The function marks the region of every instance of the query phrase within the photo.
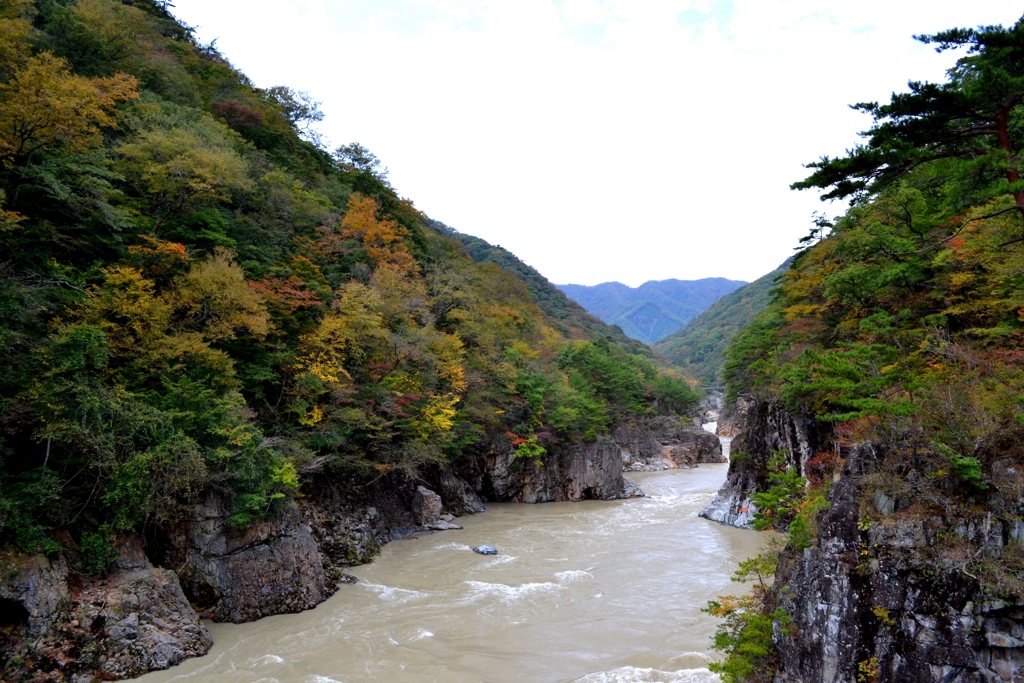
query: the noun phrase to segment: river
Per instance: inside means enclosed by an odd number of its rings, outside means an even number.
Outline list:
[[[138,679],[147,683],[216,681],[228,683],[485,682],[660,682],[699,683],[718,680],[707,669],[715,620],[700,611],[715,596],[743,589],[728,580],[738,561],[757,553],[764,542],[759,534],[720,525],[695,516],[723,482],[727,464],[628,475],[648,493],[645,499],[531,505],[489,504],[486,513],[458,519],[465,528],[389,543],[372,563],[350,570],[360,583],[342,586],[332,598],[308,612],[266,618],[250,624],[208,624],[216,643],[208,655]],[[481,556],[470,547],[485,543],[497,547],[499,556]]]

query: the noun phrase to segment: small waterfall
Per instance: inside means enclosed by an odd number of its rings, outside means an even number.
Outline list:
[[[721,444],[723,456],[728,460],[731,454],[731,442],[734,437],[727,437],[719,435],[719,439]],[[717,421],[711,421],[702,424],[703,429],[713,434],[717,434]]]

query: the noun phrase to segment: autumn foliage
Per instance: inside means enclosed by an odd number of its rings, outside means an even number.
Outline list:
[[[226,499],[238,526],[270,513],[303,486],[350,490],[473,461],[512,431],[549,449],[594,437],[627,416],[686,408],[694,393],[602,326],[596,333],[572,329],[536,306],[527,285],[512,269],[470,258],[463,245],[396,194],[374,156],[355,143],[329,154],[309,125],[323,117],[309,96],[282,86],[259,90],[213,49],[202,45],[155,0],[10,1],[0,3],[0,349],[0,542],[31,551],[55,552],[63,542],[83,552],[82,571],[102,571],[110,559],[109,540],[124,530],[149,531],[174,523],[197,501],[214,492]]]

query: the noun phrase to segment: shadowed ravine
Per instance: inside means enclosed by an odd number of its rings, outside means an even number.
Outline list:
[[[276,616],[245,625],[209,624],[216,643],[209,655],[139,679],[149,683],[180,681],[351,683],[358,681],[716,681],[706,668],[714,620],[699,611],[711,597],[739,588],[728,580],[738,561],[756,553],[764,539],[756,533],[724,526],[696,517],[725,478],[727,464],[632,475],[649,495],[642,499],[534,505],[492,504],[484,514],[459,519],[466,528],[390,543],[373,563],[352,570],[361,583],[345,587],[316,609],[299,614]],[[470,545],[492,543],[502,554],[488,558],[471,552]]]

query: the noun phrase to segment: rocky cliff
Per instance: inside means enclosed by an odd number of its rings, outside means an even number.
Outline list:
[[[189,603],[174,571],[154,567],[143,551],[141,538],[129,535],[118,542],[119,557],[113,569],[104,577],[90,577],[77,572],[66,558],[3,554],[3,577],[0,581],[0,644],[6,655],[1,680],[64,681],[110,680],[135,676],[147,671],[166,668],[188,658],[205,654],[212,646],[212,638]]]
[[[76,552],[68,551],[53,558],[8,552],[3,555],[0,577],[0,642],[4,651],[2,680],[65,681],[114,680],[172,666],[184,659],[205,654],[213,643],[200,618],[244,623],[266,616],[310,609],[334,593],[348,579],[342,570],[369,560],[387,541],[412,534],[460,527],[450,522],[457,515],[484,510],[477,496],[462,482],[449,473],[438,477],[437,487],[449,495],[445,497],[410,481],[379,489],[354,499],[328,493],[329,488],[321,488],[269,518],[241,529],[232,525],[223,500],[213,495],[193,509],[187,521],[170,527],[148,540],[134,534],[121,538],[116,545],[118,560],[106,576],[88,576]]]
[[[603,438],[596,441],[569,448],[564,454],[533,460],[517,458],[512,447],[501,448],[489,455],[485,486],[490,498],[500,501],[514,501],[530,503],[592,499],[607,500],[629,496],[623,476],[623,458],[621,448],[612,440]]]
[[[906,463],[908,487],[901,494],[885,470],[893,458],[883,443],[828,440],[830,432],[771,403],[747,396],[724,408],[719,419],[719,433],[734,436],[734,454],[726,483],[701,516],[748,529],[755,509],[750,496],[768,487],[768,460],[776,453],[827,491],[825,510],[818,516],[814,540],[802,547],[791,544],[781,552],[774,583],[779,606],[787,617],[775,616],[773,640],[778,652],[776,683],[926,683],[1008,683],[1024,680],[1024,609],[1017,558],[1024,557],[1024,525],[990,510],[1020,510],[1023,501],[1024,471],[1009,457],[993,466],[998,486],[977,492],[977,508],[971,516],[934,514],[934,506],[947,502],[940,491],[924,486],[927,476],[913,473],[914,463]],[[836,465],[827,482],[821,482],[816,462],[824,452]],[[914,493],[914,480],[929,499],[927,508]]]
[[[775,580],[782,589],[780,605],[794,622],[788,629],[776,628],[775,641],[781,658],[776,683],[828,683],[860,680],[907,683],[991,683],[1024,681],[1024,605],[1006,598],[995,585],[972,573],[973,564],[986,557],[992,561],[1021,553],[1024,536],[1017,525],[1008,525],[989,514],[971,520],[912,514],[881,492],[865,485],[876,461],[885,451],[873,444],[861,444],[843,452],[845,463],[831,488],[828,508],[819,522],[817,542],[805,549],[788,548],[781,556]],[[1020,486],[1020,471],[1004,472],[1007,485]]]
[[[724,463],[728,460],[723,456],[721,442],[717,436],[705,431],[688,419],[657,418],[650,420],[622,425],[614,433],[613,438],[622,449],[623,466],[628,471],[653,471],[667,469],[695,467],[702,463]]]
[[[768,487],[768,462],[777,453],[782,455],[789,465],[797,467],[802,476],[806,473],[807,463],[814,452],[815,438],[813,424],[804,417],[792,415],[778,404],[741,395],[736,402],[723,407],[718,420],[718,435],[732,438],[730,446],[730,465],[726,482],[709,505],[700,513],[702,517],[733,526],[748,528],[757,509],[750,497],[755,493]]]

